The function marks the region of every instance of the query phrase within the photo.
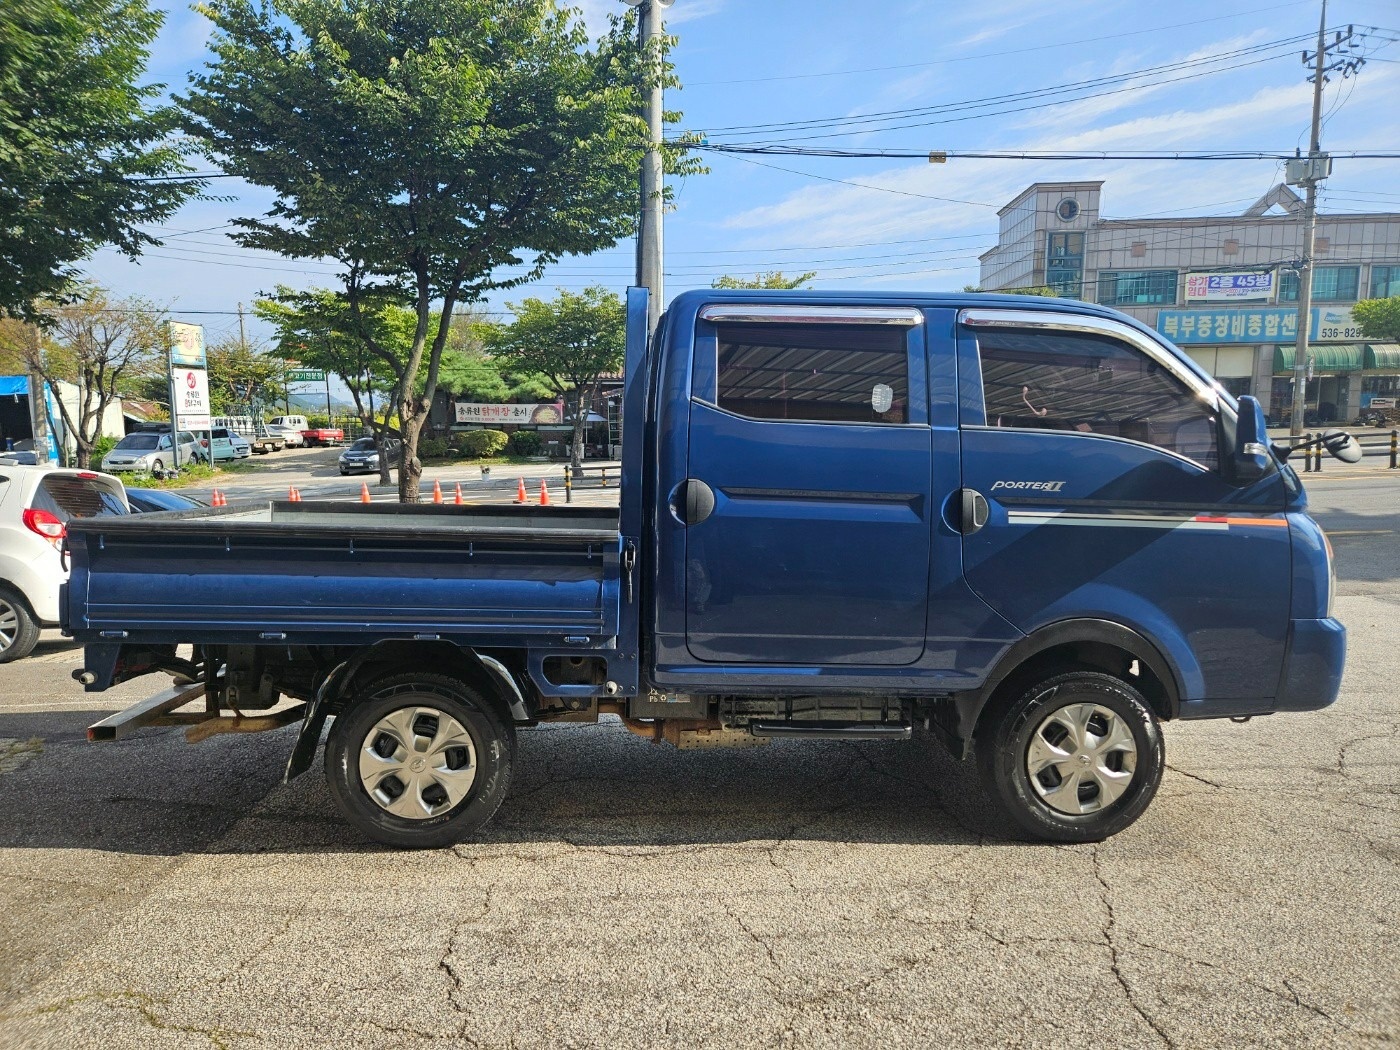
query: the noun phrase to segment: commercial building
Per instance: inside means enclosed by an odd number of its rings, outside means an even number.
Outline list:
[[[988,291],[1049,285],[1060,295],[1108,305],[1132,315],[1170,338],[1214,375],[1230,393],[1255,395],[1273,420],[1284,420],[1291,410],[1298,293],[1296,262],[1302,255],[1303,201],[1288,185],[1277,185],[1240,215],[1173,218],[1105,219],[1100,216],[1103,181],[1034,183],[1001,209],[998,244],[981,256],[981,287]],[[1366,343],[1352,318],[1351,307],[1360,299],[1400,295],[1400,213],[1319,214],[1314,252],[1307,407],[1310,419],[1348,421],[1374,398],[1400,396],[1400,345]]]

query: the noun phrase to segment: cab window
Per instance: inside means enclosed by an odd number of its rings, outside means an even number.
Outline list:
[[[1086,334],[989,330],[977,333],[987,426],[1060,430],[1122,438],[1145,443],[1188,458],[1214,470],[1218,464],[1215,406],[1207,403],[1154,360],[1134,348],[1107,337]]]
[[[909,395],[907,329],[885,325],[777,324],[726,323],[717,325],[717,407],[753,419],[836,423],[907,423]]]

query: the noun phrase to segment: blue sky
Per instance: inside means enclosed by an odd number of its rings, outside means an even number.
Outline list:
[[[1316,30],[1320,0],[1274,3],[1250,0],[1146,4],[1133,0],[930,2],[926,0],[674,0],[665,24],[680,40],[673,58],[684,86],[666,101],[685,113],[683,128],[708,133],[712,142],[791,140],[848,149],[1134,151],[1305,148],[1312,93],[1299,57],[1306,44],[1264,46]],[[1282,178],[1274,161],[1203,163],[1148,161],[905,160],[711,156],[711,173],[675,184],[675,210],[666,217],[666,295],[709,284],[719,274],[816,271],[815,287],[953,290],[978,281],[977,255],[996,242],[996,210],[1032,181],[1102,178],[1104,217],[1239,213]],[[230,217],[263,213],[271,199],[263,190],[221,179],[216,189],[233,200],[193,202],[155,233],[168,241],[135,264],[107,249],[91,258],[87,274],[119,296],[142,295],[205,325],[210,341],[237,330],[236,316],[193,311],[233,311],[279,282],[299,287],[334,284],[335,268],[241,249],[223,236]],[[1325,95],[1324,149],[1400,149],[1400,44],[1384,45],[1376,34],[1371,60],[1356,79],[1333,81]],[[1148,87],[1014,112],[955,111],[871,121],[866,115],[965,102],[1190,61],[1198,65],[1157,75]],[[1400,160],[1338,160],[1322,197],[1323,212],[1400,211]],[[509,300],[598,283],[620,290],[631,282],[635,249],[629,241],[610,251],[558,263],[535,285],[498,294],[487,306],[501,311]],[[177,90],[205,60],[206,20],[183,6],[171,5],[147,74]],[[1400,38],[1400,1],[1331,0],[1329,25],[1380,26]],[[583,0],[581,15],[595,27],[623,0]],[[1249,54],[1219,62],[1210,56],[1248,50]],[[833,117],[846,122],[787,127]],[[771,124],[754,132],[725,130]]]

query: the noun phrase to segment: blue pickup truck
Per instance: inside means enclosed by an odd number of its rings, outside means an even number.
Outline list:
[[[988,793],[1023,834],[1060,842],[1098,841],[1136,821],[1154,797],[1164,770],[1162,722],[1321,709],[1338,696],[1346,632],[1333,616],[1331,553],[1283,449],[1270,446],[1258,403],[1230,397],[1180,351],[1131,318],[1082,302],[1003,296],[709,291],[679,295],[648,342],[645,292],[630,293],[619,509],[283,503],[69,522],[65,628],[87,646],[79,679],[92,691],[153,671],[174,676],[171,688],[90,728],[92,740],[113,739],[144,725],[186,725],[189,739],[300,722],[286,776],[309,769],[328,717],[325,774],[342,815],[368,837],[402,847],[440,846],[467,837],[491,819],[509,789],[518,728],[617,715],[632,732],[684,748],[764,744],[775,738],[890,740],[932,736],[961,758],[976,756]]]

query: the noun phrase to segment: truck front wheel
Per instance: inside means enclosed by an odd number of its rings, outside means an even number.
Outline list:
[[[398,848],[436,848],[459,842],[488,823],[508,792],[515,747],[514,728],[490,701],[460,681],[437,675],[409,673],[374,682],[363,697],[335,719],[326,745],[325,760],[328,785],[342,815],[367,837]]]
[[[985,787],[1000,809],[1025,831],[1037,839],[1074,843],[1099,841],[1129,826],[1145,811],[1158,789],[1165,765],[1164,747],[1157,717],[1139,691],[1122,680],[1102,673],[1073,672],[1052,676],[990,708],[977,742],[978,761]]]

